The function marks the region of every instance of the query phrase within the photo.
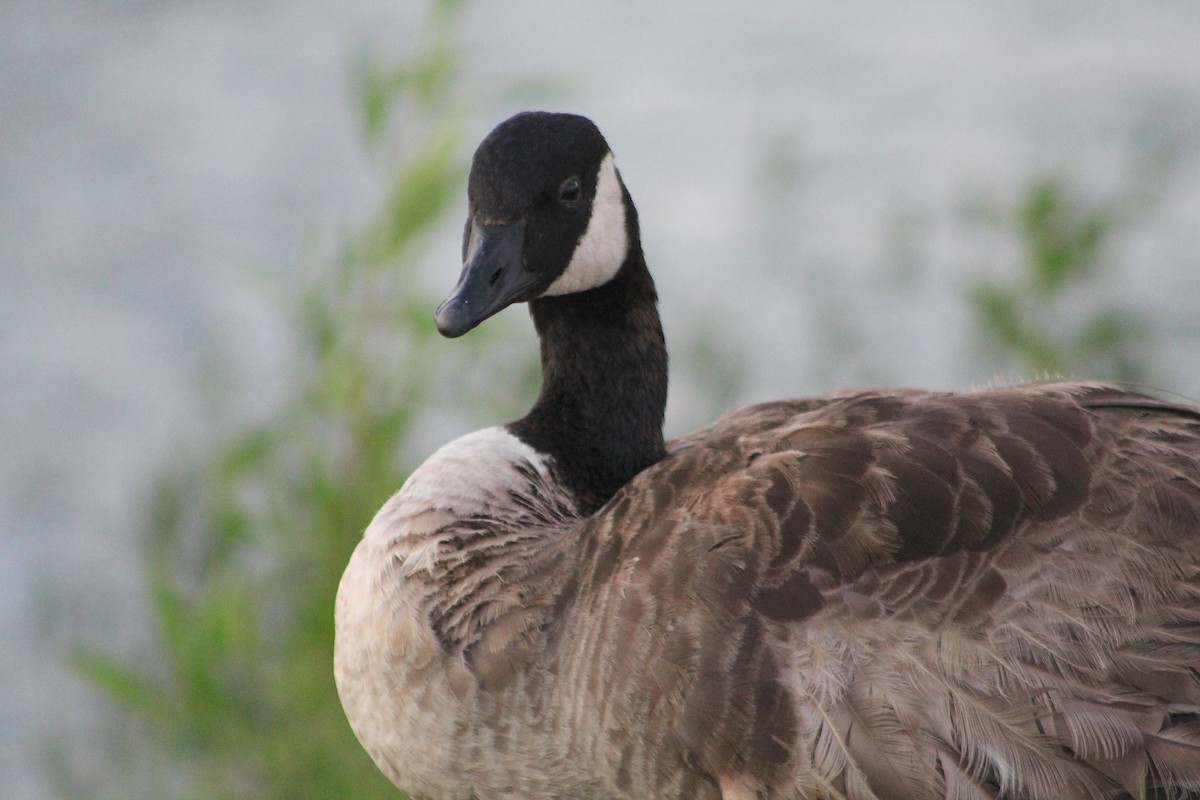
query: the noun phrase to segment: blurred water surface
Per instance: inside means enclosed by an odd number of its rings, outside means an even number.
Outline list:
[[[575,4],[522,0],[472,4],[465,18],[466,85],[479,87],[474,136],[531,101],[494,88],[553,77],[565,86],[544,97],[598,120],[641,211],[646,251],[660,285],[667,335],[680,346],[668,425],[675,434],[700,423],[723,404],[819,391],[867,381],[953,388],[987,381],[992,374],[972,361],[963,292],[968,270],[1001,273],[1016,261],[1012,242],[963,224],[963,208],[975,198],[1011,204],[1033,176],[1066,169],[1087,196],[1108,197],[1166,163],[1165,177],[1152,179],[1154,200],[1119,241],[1106,288],[1160,328],[1165,388],[1200,397],[1200,8],[1188,0],[984,3],[694,2]],[[286,280],[370,210],[381,189],[363,154],[347,94],[348,65],[364,50],[402,54],[417,27],[419,5],[367,0],[332,3],[44,0],[0,5],[0,642],[0,798],[52,797],[44,771],[58,741],[86,740],[98,724],[92,697],[61,664],[78,643],[133,649],[149,635],[142,607],[136,519],[153,474],[214,416],[205,396],[240,398],[216,415],[232,421],[271,412],[289,347],[287,328],[264,285]],[[457,219],[433,247],[431,284],[447,287],[457,270]],[[725,388],[705,387],[706,353],[730,373]],[[234,386],[233,393],[200,392],[203,385]]]

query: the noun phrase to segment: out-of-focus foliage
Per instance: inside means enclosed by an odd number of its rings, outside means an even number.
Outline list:
[[[333,600],[342,570],[369,519],[412,468],[407,450],[428,405],[427,392],[446,391],[434,376],[446,372],[445,358],[478,358],[483,338],[450,350],[435,333],[431,317],[435,299],[419,289],[416,265],[430,234],[462,191],[465,158],[462,136],[466,117],[456,96],[455,26],[459,2],[435,3],[420,41],[421,52],[401,67],[362,66],[355,75],[364,136],[390,179],[381,210],[361,234],[351,237],[338,257],[310,272],[290,297],[299,346],[292,398],[268,421],[216,442],[160,482],[148,525],[146,570],[159,651],[143,665],[91,652],[76,657],[78,670],[136,722],[131,728],[162,768],[149,770],[155,797],[264,798],[401,798],[363,752],[344,719],[332,678]],[[96,776],[76,781],[89,787],[89,796],[104,795]]]
[[[1073,376],[1144,383],[1151,378],[1151,326],[1145,318],[1122,304],[1111,285],[1104,286],[1111,270],[1116,240],[1145,199],[1132,193],[1104,201],[1086,201],[1077,187],[1062,176],[1032,179],[1013,210],[989,211],[977,216],[990,226],[1002,228],[1018,240],[1020,257],[1015,277],[1009,279],[979,278],[970,284],[966,298],[991,347],[990,356],[999,364],[1030,376]]]

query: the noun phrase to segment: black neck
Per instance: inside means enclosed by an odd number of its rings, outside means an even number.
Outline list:
[[[529,306],[540,341],[543,382],[538,400],[526,416],[508,426],[512,432],[535,449],[552,456],[562,481],[575,493],[585,514],[597,509],[637,473],[666,456],[662,430],[667,391],[667,353],[656,305],[657,295],[635,235],[628,257],[617,275],[604,285],[585,292],[535,299]]]

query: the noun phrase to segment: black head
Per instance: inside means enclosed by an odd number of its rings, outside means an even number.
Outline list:
[[[464,264],[457,286],[435,313],[439,331],[448,337],[461,335],[510,304],[529,301],[542,296],[576,293],[604,284],[618,272],[628,253],[630,239],[628,201],[604,137],[590,120],[578,115],[526,111],[501,123],[484,140],[475,153],[468,184],[469,213],[463,243]]]

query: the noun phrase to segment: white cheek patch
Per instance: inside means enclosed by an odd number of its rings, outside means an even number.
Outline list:
[[[576,246],[570,262],[565,271],[545,290],[544,296],[561,295],[584,291],[602,285],[613,278],[624,261],[628,251],[628,237],[626,229],[626,214],[620,182],[615,168],[613,156],[609,152],[601,163],[588,227]]]

